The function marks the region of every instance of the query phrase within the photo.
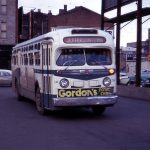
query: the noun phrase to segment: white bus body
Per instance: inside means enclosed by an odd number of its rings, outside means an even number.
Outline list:
[[[48,33],[16,45],[13,49],[12,54],[12,65],[13,87],[17,94],[19,101],[24,97],[30,98],[36,102],[37,109],[40,113],[44,114],[46,110],[53,110],[59,107],[77,107],[81,106],[86,107],[91,107],[96,112],[103,112],[107,106],[111,106],[117,102],[116,87],[116,75],[115,71],[116,67],[115,62],[115,52],[113,40],[110,34],[100,30],[88,28],[71,28],[67,29],[62,29],[54,31]]]

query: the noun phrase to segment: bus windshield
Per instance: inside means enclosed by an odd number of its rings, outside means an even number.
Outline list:
[[[109,49],[101,48],[92,48],[90,49],[62,49],[58,58],[56,62],[57,65],[60,66],[81,66],[85,65],[85,63],[90,66],[95,65],[97,66],[102,65],[111,65],[112,62],[111,57],[111,51]]]

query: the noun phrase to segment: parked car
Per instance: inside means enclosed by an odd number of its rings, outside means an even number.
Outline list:
[[[120,72],[120,84],[124,85],[128,85],[129,83],[130,78],[129,77],[126,73],[122,72]]]
[[[12,84],[12,74],[11,70],[8,70],[0,69],[0,86],[11,86]]]
[[[141,87],[150,87],[150,71],[148,70],[144,70],[146,71],[142,71],[141,74]],[[136,83],[136,75],[131,76],[129,77],[130,79],[129,84],[131,84],[135,85]]]

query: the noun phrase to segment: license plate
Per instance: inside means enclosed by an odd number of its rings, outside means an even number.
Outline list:
[[[61,98],[66,97],[86,97],[101,96],[107,96],[112,95],[113,91],[113,87],[105,87],[101,88],[97,88],[83,89],[80,88],[76,89],[58,89],[58,97],[63,97]]]

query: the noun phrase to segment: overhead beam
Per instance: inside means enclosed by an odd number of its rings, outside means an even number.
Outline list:
[[[128,13],[120,16],[119,22],[122,23],[132,20],[137,19],[137,11],[133,11],[133,12]],[[142,8],[141,11],[141,17],[143,17],[149,15],[150,15],[150,8],[148,7],[144,7],[146,8]],[[118,17],[116,17],[106,20],[106,22],[115,23],[117,23],[118,19]]]

